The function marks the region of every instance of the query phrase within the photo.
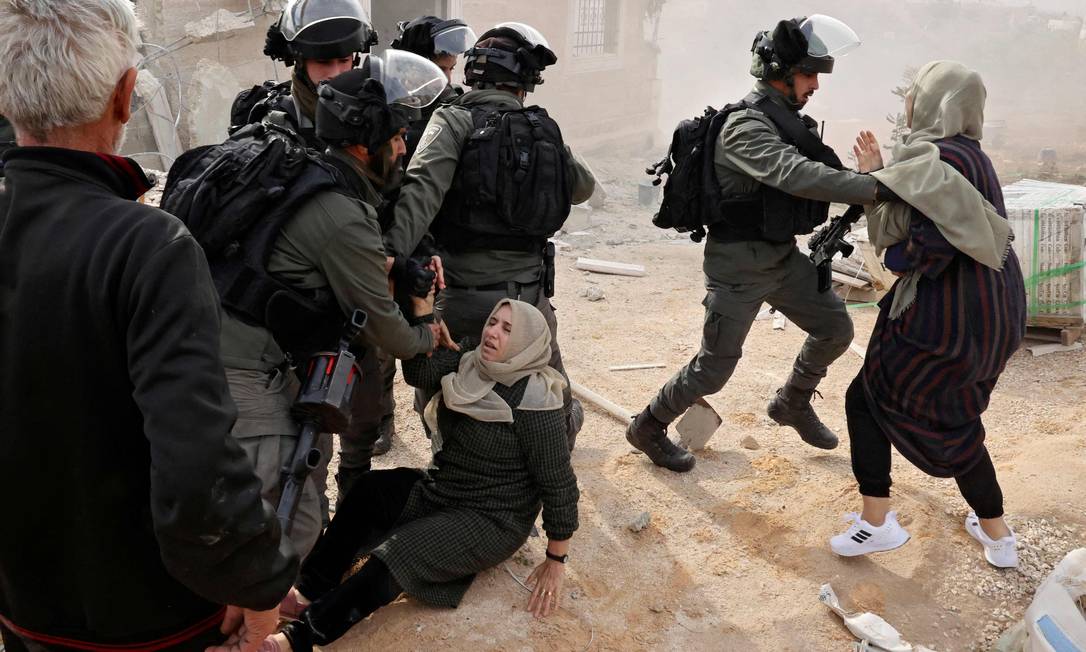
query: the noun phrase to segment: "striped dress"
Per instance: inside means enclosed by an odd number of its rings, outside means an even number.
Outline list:
[[[1019,346],[1026,328],[1026,302],[1022,272],[1014,252],[1009,252],[1003,269],[998,271],[982,265],[950,245],[932,221],[914,209],[909,238],[901,248],[907,267],[922,272],[915,304],[896,320],[888,319],[894,289],[880,303],[880,313],[868,347],[862,373],[865,392],[873,416],[901,454],[926,473],[940,477],[956,477],[968,472],[983,456],[985,431],[981,418],[1004,365]],[[978,142],[959,136],[937,141],[942,160],[962,174],[1006,218],[1002,193],[994,168]]]

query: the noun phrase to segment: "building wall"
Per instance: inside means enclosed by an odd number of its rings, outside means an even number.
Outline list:
[[[568,142],[583,150],[623,143],[640,146],[650,141],[656,127],[660,85],[656,77],[657,48],[645,38],[646,9],[661,0],[590,0],[607,3],[616,16],[612,53],[599,56],[575,56],[572,34],[579,0],[554,0],[547,2],[476,0],[368,0],[367,5],[380,36],[379,50],[387,47],[396,34],[395,23],[424,14],[463,17],[480,34],[498,22],[521,21],[536,27],[548,38],[560,61],[545,72],[546,81],[529,100],[548,108],[562,126]],[[250,10],[257,14],[250,28],[230,30],[182,47],[150,64],[149,69],[162,83],[177,122],[180,141],[185,148],[221,141],[226,136],[230,103],[237,92],[268,79],[287,80],[291,71],[262,55],[266,30],[278,15],[282,0],[141,0],[136,5],[144,25],[143,32],[149,55],[184,42],[187,25],[224,11],[233,16],[248,17]],[[146,115],[137,115],[130,127],[128,153],[156,150]],[[141,161],[155,168],[160,162],[155,158]],[[259,15],[265,6],[270,13]]]
[[[617,15],[613,52],[602,55],[576,55],[574,36],[578,0],[554,0],[550,2],[520,2],[500,3],[484,0],[463,0],[463,16],[479,34],[497,23],[508,21],[524,22],[536,28],[547,38],[558,58],[558,63],[544,72],[545,81],[528,100],[547,108],[562,126],[566,139],[582,149],[611,147],[617,144],[641,147],[650,143],[654,137],[659,105],[659,84],[656,67],[658,53],[655,45],[646,39],[646,12],[654,0],[606,0]]]

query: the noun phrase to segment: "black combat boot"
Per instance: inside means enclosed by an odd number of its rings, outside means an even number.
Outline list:
[[[390,451],[395,433],[395,424],[394,415],[389,414],[382,418],[379,428],[380,436],[374,444],[373,455],[378,456],[385,455]]]
[[[838,446],[838,437],[821,422],[810,403],[814,389],[802,390],[787,385],[777,391],[776,396],[770,401],[767,411],[768,416],[780,425],[794,428],[804,442],[817,448],[831,450]]]
[[[647,406],[632,422],[628,427],[626,433],[626,438],[629,443],[646,454],[654,464],[676,472],[686,472],[694,468],[696,461],[691,453],[673,443],[667,436],[667,425],[653,417]]]

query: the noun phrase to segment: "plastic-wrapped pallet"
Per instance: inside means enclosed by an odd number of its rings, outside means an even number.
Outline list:
[[[1003,188],[1008,218],[1015,234],[1013,248],[1020,261],[1025,279],[1030,325],[1053,327],[1081,326],[1086,318],[1086,268],[1084,219],[1086,215],[1086,187],[1037,181],[1026,179]]]

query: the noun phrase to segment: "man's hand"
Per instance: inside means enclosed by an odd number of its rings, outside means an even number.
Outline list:
[[[228,637],[224,644],[220,646],[209,647],[205,652],[256,652],[267,637],[275,633],[278,625],[279,615],[278,607],[265,611],[257,611],[234,606],[228,606],[220,631]]]
[[[856,144],[853,149],[858,165],[858,171],[862,173],[867,173],[879,170],[884,167],[880,145],[872,132],[868,131],[861,131],[856,140]]]

